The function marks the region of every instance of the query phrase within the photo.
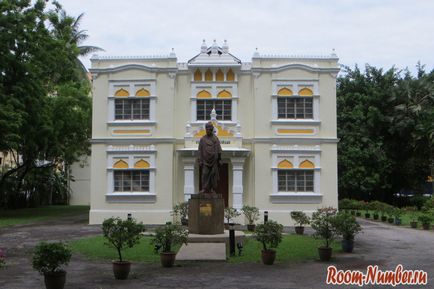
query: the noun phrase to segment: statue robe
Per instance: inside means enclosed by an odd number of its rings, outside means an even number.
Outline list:
[[[201,166],[202,170],[202,188],[207,192],[215,192],[218,184],[219,176],[219,163],[222,150],[218,137],[214,135],[210,136],[206,135],[200,139],[198,150],[198,161]]]

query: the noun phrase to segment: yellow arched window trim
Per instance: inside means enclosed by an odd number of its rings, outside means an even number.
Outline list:
[[[194,74],[194,81],[202,81],[202,72],[198,69],[197,69]]]
[[[308,160],[304,160],[304,161],[300,163],[299,167],[302,168],[308,168],[312,169],[316,167],[315,166],[312,162]]]
[[[118,90],[117,90],[114,95],[114,96],[119,97],[127,97],[129,96],[129,92],[126,90],[122,88]]]
[[[225,90],[223,90],[219,92],[217,96],[219,98],[231,98],[232,96],[232,95],[229,91]]]
[[[138,161],[134,164],[134,168],[149,168],[150,166],[150,164],[146,161],[142,159]]]
[[[203,90],[197,93],[197,98],[210,98],[212,97],[211,93],[205,90]]]
[[[235,80],[235,76],[232,70],[233,69],[229,69],[229,70],[226,75],[226,80],[229,81],[233,81]]]
[[[113,168],[121,169],[126,168],[130,167],[129,166],[128,163],[123,160],[119,160],[113,164]]]
[[[289,89],[289,88],[283,87],[285,88],[281,88],[278,92],[277,94],[280,96],[292,96],[293,94],[292,90]]]
[[[143,88],[142,88],[138,90],[137,91],[135,95],[135,96],[146,97],[151,95],[149,91]]]
[[[300,97],[301,96],[313,96],[313,91],[311,89],[307,88],[303,88],[301,89],[300,89],[298,93]]]
[[[293,164],[289,161],[285,159],[286,160],[284,160],[280,162],[279,161],[278,168],[281,169],[288,169],[293,168]]]
[[[224,75],[221,69],[218,69],[217,73],[216,71],[216,81],[222,82],[223,80],[224,82]]]
[[[212,81],[213,79],[213,75],[210,69],[208,69],[205,73],[205,81]]]

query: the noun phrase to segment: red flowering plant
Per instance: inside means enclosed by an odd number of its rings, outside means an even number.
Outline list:
[[[0,268],[5,266],[6,264],[6,255],[4,251],[5,250],[0,249]]]

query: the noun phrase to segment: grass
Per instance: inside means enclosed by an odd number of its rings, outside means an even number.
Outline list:
[[[61,216],[68,216],[81,214],[89,212],[89,206],[78,206],[56,205],[51,206],[45,206],[34,208],[30,208],[11,210],[0,210],[0,227],[10,226],[13,225],[28,224],[51,219],[54,219]]]
[[[118,255],[116,249],[109,247],[106,244],[105,246],[106,240],[103,236],[98,236],[94,237],[90,237],[70,242],[70,246],[73,252],[79,253],[91,259],[99,259],[114,260],[118,259]],[[160,262],[159,254],[154,253],[154,245],[151,244],[151,237],[145,237],[140,239],[140,243],[132,248],[128,248],[122,251],[122,258],[129,261],[144,262]],[[178,246],[174,248],[177,252],[180,246]]]
[[[282,242],[277,249],[277,262],[297,262],[318,259],[317,247],[321,244],[321,240],[317,240],[310,236],[290,235],[284,235]],[[90,259],[98,259],[113,260],[117,259],[117,255],[116,250],[105,245],[105,239],[101,236],[90,237],[70,242],[73,252],[82,254]],[[150,243],[151,237],[145,237],[141,239],[140,243],[131,249],[127,249],[122,252],[123,259],[138,262],[143,262],[160,263],[159,254],[155,254],[153,245]],[[229,257],[228,263],[256,263],[261,262],[261,244],[252,238],[245,238],[242,256]],[[335,252],[341,251],[339,243],[335,242],[332,246]],[[179,250],[178,246],[175,250]]]
[[[316,260],[319,258],[317,248],[322,245],[322,240],[318,240],[306,235],[298,235],[293,234],[289,235],[284,235],[282,241],[276,250],[276,258],[277,262],[298,262],[312,260]],[[242,256],[229,257],[229,263],[256,263],[261,262],[261,256],[262,244],[252,238],[246,238],[243,245]],[[338,252],[342,250],[338,242],[333,242],[332,247],[334,252]]]
[[[413,213],[415,216],[415,220],[418,221],[418,216],[424,213],[420,211],[415,211],[417,212],[402,212],[404,213],[400,216],[402,223],[401,221],[401,226],[410,226],[410,223],[413,219]],[[381,213],[379,213],[379,218],[378,220],[374,220],[373,217],[374,211],[370,210],[369,209],[370,216],[369,220],[378,221],[382,222],[381,221]],[[361,214],[360,218],[365,218],[365,216],[366,210],[360,210],[358,211],[362,213]],[[420,221],[419,224],[420,226]]]

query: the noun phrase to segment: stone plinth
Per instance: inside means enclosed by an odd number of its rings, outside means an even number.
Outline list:
[[[224,200],[221,194],[194,194],[189,201],[189,210],[188,215],[189,233],[210,235],[221,234],[224,232]]]

